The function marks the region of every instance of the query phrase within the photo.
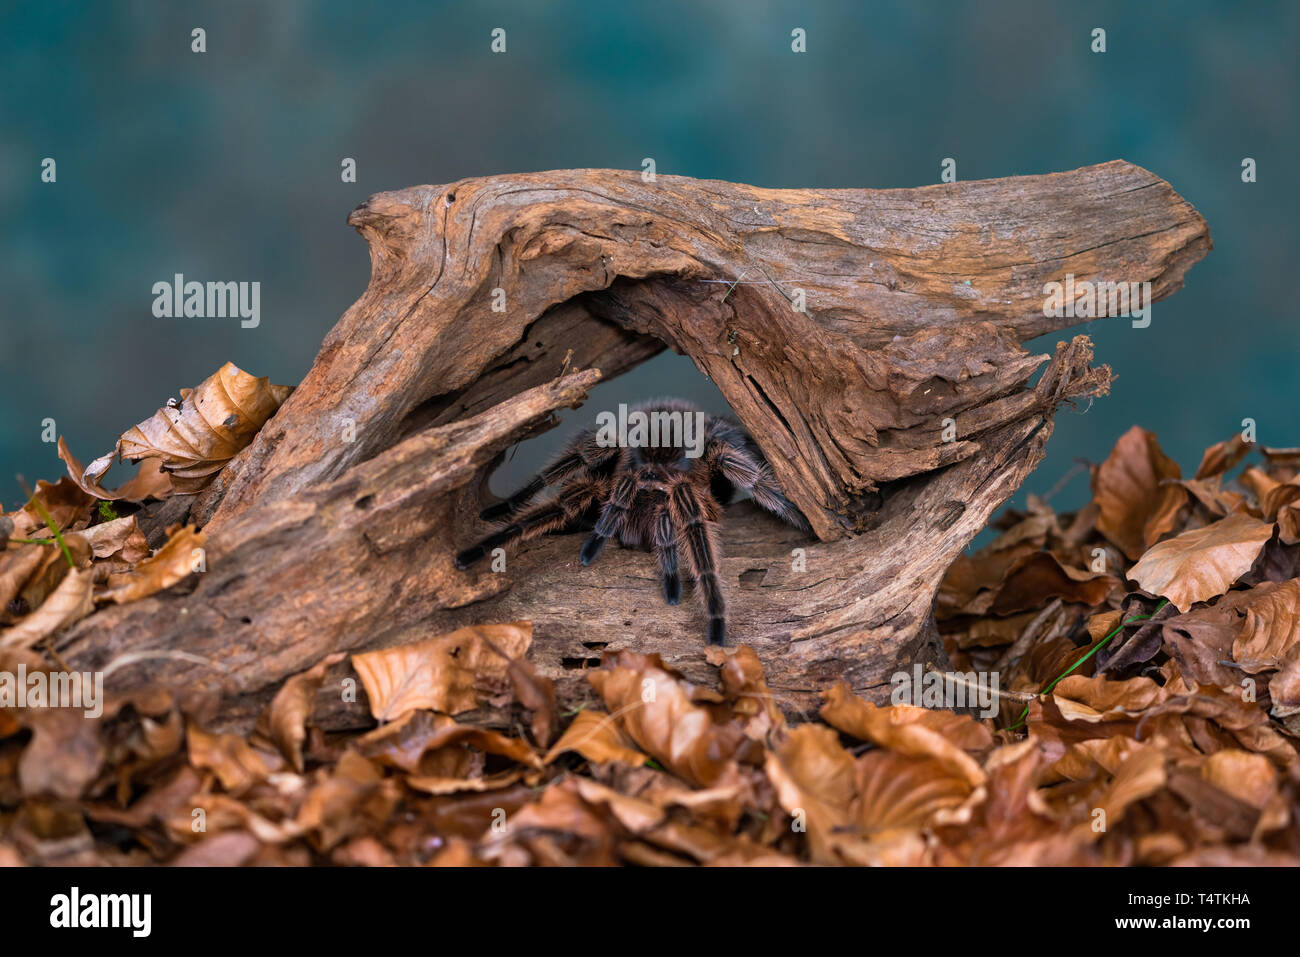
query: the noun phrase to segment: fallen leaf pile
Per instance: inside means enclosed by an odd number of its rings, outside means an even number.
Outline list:
[[[28,649],[91,613],[95,604],[132,602],[176,584],[203,566],[203,533],[179,524],[169,525],[141,506],[181,493],[197,493],[251,439],[291,391],[288,387],[271,385],[227,363],[195,389],[180,389],[181,397],[122,435],[113,451],[83,467],[60,436],[57,449],[70,474],[54,484],[41,480],[26,504],[11,513],[0,512],[0,538],[5,546],[0,555],[0,649]],[[115,491],[105,490],[100,481],[116,456],[141,462],[136,475]]]
[[[691,681],[657,656],[611,649],[585,674],[586,705],[562,713],[553,684],[530,664],[531,627],[525,622],[473,626],[397,647],[329,657],[284,684],[252,730],[231,734],[209,707],[157,693],[112,696],[95,719],[67,709],[0,707],[0,864],[717,865],[1294,864],[1300,858],[1300,450],[1258,449],[1236,439],[1211,448],[1190,479],[1160,451],[1153,435],[1134,428],[1092,473],[1093,500],[1078,512],[1057,514],[1040,498],[998,520],[996,540],[953,564],[939,594],[935,616],[954,671],[1000,679],[1000,713],[992,718],[904,704],[874,705],[843,684],[826,689],[815,712],[793,719],[779,710],[751,648],[710,649],[713,680]],[[183,530],[146,560],[130,534],[85,523],[83,488],[66,481],[37,490],[47,513],[65,523],[78,571],[53,570],[64,557],[49,546],[7,550],[0,580],[10,595],[29,594],[54,617],[81,593],[65,581],[84,571],[104,601],[137,594],[96,569],[115,560],[167,583],[196,539]],[[330,704],[351,693],[368,705],[373,728],[329,731]],[[28,640],[6,643],[0,632],[0,672],[54,668]],[[17,514],[11,536],[39,530],[33,515]],[[1259,458],[1230,482],[1226,476],[1253,453]]]

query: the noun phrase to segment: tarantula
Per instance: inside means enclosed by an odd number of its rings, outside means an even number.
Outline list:
[[[672,606],[681,602],[680,562],[684,564],[709,617],[707,636],[710,644],[723,644],[726,636],[725,600],[717,571],[719,554],[717,535],[722,510],[739,488],[748,492],[755,503],[792,526],[811,532],[810,524],[778,487],[771,469],[754,440],[738,423],[726,417],[707,415],[688,402],[670,399],[636,405],[626,419],[637,413],[649,417],[681,413],[680,421],[703,422],[702,436],[687,441],[685,427],[654,444],[613,443],[603,429],[588,428],[575,435],[556,459],[518,491],[481,512],[481,519],[509,522],[456,556],[455,565],[464,570],[485,557],[491,550],[551,533],[590,532],[579,553],[582,565],[591,565],[609,539],[617,539],[621,545],[655,552],[664,600]],[[544,502],[528,504],[548,486],[559,486],[555,495]]]

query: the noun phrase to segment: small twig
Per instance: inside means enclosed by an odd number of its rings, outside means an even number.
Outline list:
[[[1054,614],[1062,606],[1062,599],[1056,598],[1033,619],[1018,638],[1003,654],[994,666],[993,670],[1001,672],[1009,668],[1016,663],[1039,637],[1040,630],[1050,616]]]
[[[972,693],[989,692],[1001,698],[1008,698],[1014,700],[1028,702],[1033,700],[1038,696],[1032,693],[1007,690],[974,684],[960,672],[944,672],[934,667],[933,663],[927,663],[926,671],[935,674],[956,685],[960,686]]]
[[[43,647],[48,654],[65,674],[72,674],[72,669],[68,664],[58,653],[54,647],[51,636],[47,635],[42,642]]]

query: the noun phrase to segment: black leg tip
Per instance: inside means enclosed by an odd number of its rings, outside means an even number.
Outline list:
[[[483,557],[483,553],[482,549],[476,548],[472,548],[463,551],[457,554],[453,561],[454,566],[460,570],[466,570]]]
[[[720,619],[715,619],[710,621],[708,633],[708,644],[720,646],[725,645],[725,622]]]
[[[478,515],[481,520],[491,521],[504,516],[510,511],[510,505],[508,501],[503,501],[494,504],[483,509]]]
[[[662,584],[663,596],[665,601],[668,605],[675,606],[679,604],[681,600],[681,584],[680,579],[673,577],[664,580]]]
[[[593,563],[601,551],[605,542],[605,538],[598,535],[593,535],[585,541],[580,553],[580,561],[583,566],[588,566]]]

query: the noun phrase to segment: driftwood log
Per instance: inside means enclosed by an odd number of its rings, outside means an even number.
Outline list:
[[[784,707],[805,708],[818,690],[842,676],[861,694],[882,699],[893,671],[942,658],[929,620],[932,598],[947,566],[1040,461],[1058,404],[1106,391],[1110,378],[1083,336],[1059,345],[1049,363],[1020,344],[1079,321],[1044,316],[1044,284],[1052,280],[1150,282],[1154,300],[1171,294],[1211,245],[1205,220],[1166,183],[1143,169],[1119,161],[1063,173],[897,190],[777,190],[667,176],[647,183],[636,173],[584,170],[491,177],[375,195],[348,219],[370,244],[370,286],[325,339],[311,372],[253,442],[197,498],[165,507],[207,527],[208,570],[152,598],[100,611],[60,638],[57,649],[78,668],[99,667],[127,652],[181,650],[199,658],[146,657],[112,675],[112,688],[155,684],[221,696],[221,722],[246,725],[282,680],[336,650],[382,648],[474,622],[531,619],[535,626],[531,656],[569,705],[590,695],[581,672],[613,646],[656,651],[690,676],[709,678],[698,607],[663,605],[649,556],[615,550],[583,569],[574,537],[535,541],[511,558],[506,573],[456,571],[450,557],[477,535],[487,476],[508,446],[554,424],[553,410],[582,403],[590,386],[671,347],[711,378],[765,451],[785,491],[810,519],[816,538],[796,532],[744,503],[729,508],[722,537],[733,640],[754,646]],[[318,702],[318,719],[335,728],[365,721],[364,703],[346,704],[328,681]]]

